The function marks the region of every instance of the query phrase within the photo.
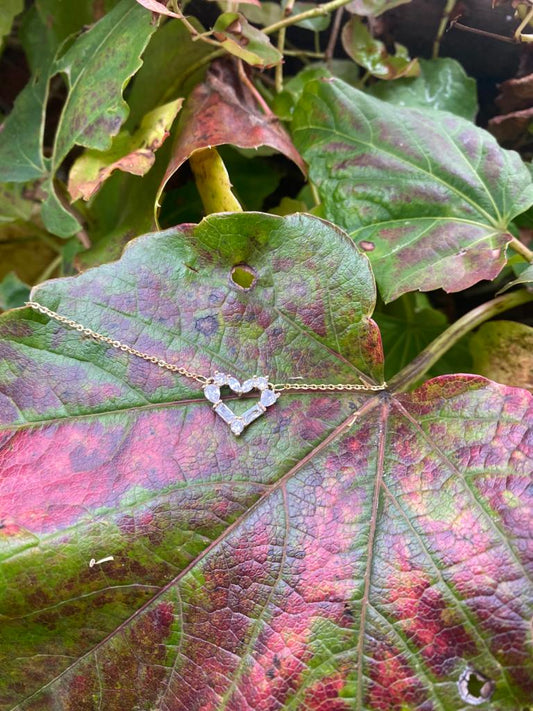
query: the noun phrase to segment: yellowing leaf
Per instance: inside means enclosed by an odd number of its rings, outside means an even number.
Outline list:
[[[73,165],[69,176],[68,189],[73,201],[82,198],[87,201],[94,195],[104,182],[115,170],[119,170],[141,176],[148,172],[155,160],[155,152],[163,143],[168,136],[170,128],[183,103],[183,99],[177,99],[154,109],[144,117],[138,130],[132,135],[125,131],[120,132],[114,139],[111,147],[108,151],[87,150]]]
[[[470,342],[470,347],[474,361],[475,371],[500,383],[533,390],[533,328],[522,323],[500,320],[484,324],[473,336]]]

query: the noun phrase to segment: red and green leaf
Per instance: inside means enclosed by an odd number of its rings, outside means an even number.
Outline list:
[[[305,171],[304,161],[294,146],[287,131],[272,113],[266,114],[251,90],[239,79],[235,65],[231,60],[213,62],[204,82],[196,87],[189,98],[182,113],[177,136],[167,170],[162,183],[161,190],[172,176],[195,151],[206,148],[228,144],[246,149],[256,149],[263,146],[271,148],[283,154]]]
[[[516,153],[503,150],[489,134],[461,117],[438,111],[431,112],[391,105],[357,90],[337,79],[323,79],[307,83],[294,113],[291,129],[295,143],[309,165],[309,173],[322,199],[324,216],[346,229],[357,244],[367,251],[383,298],[389,301],[408,291],[442,288],[448,291],[459,291],[483,279],[494,279],[505,263],[505,248],[512,238],[509,228],[513,219],[533,205],[533,182],[527,168]]]
[[[530,394],[473,376],[449,376],[432,379],[416,392],[287,394],[236,440],[192,383],[129,355],[88,339],[24,308],[1,318],[0,410],[2,418],[0,499],[3,579],[0,703],[4,709],[195,709],[361,709],[429,709],[452,711],[469,708],[469,674],[484,678],[491,711],[515,711],[531,697],[531,659],[528,655],[530,600],[526,491],[530,482],[532,405]],[[230,371],[239,376],[266,372],[274,382],[297,376],[313,382],[355,382],[361,373],[380,382],[383,364],[379,332],[371,318],[376,292],[367,259],[340,230],[314,217],[242,213],[209,217],[201,223],[139,238],[129,245],[120,261],[35,288],[33,298],[103,333],[200,372]],[[236,265],[252,270],[256,281],[245,290],[231,279]]]

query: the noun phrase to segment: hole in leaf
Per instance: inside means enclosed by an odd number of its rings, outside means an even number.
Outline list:
[[[462,700],[471,705],[479,705],[489,700],[492,696],[495,686],[494,682],[481,673],[468,666],[461,674],[458,683],[459,694]]]
[[[233,266],[231,273],[231,281],[243,290],[249,290],[253,288],[257,280],[257,274],[254,269],[245,264],[241,264]]]

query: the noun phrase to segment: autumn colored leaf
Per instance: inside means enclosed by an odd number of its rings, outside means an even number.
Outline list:
[[[432,709],[459,711],[489,699],[491,711],[517,711],[532,695],[531,659],[528,655],[530,600],[526,489],[531,469],[532,396],[473,375],[434,378],[414,393],[286,393],[237,440],[212,410],[195,383],[78,334],[26,308],[0,318],[1,507],[3,526],[0,532],[4,592],[0,636],[2,708],[37,711],[59,708],[128,711],[137,708],[177,710],[304,709]],[[315,217],[240,213],[210,216],[197,226],[188,225],[133,240],[120,261],[36,287],[33,298],[103,333],[201,373],[268,374],[273,381],[358,382],[360,376],[380,382],[383,364],[379,333],[371,317],[376,291],[367,259],[339,229]],[[252,276],[247,288],[235,281],[236,267]]]
[[[170,128],[184,100],[177,99],[152,110],[144,117],[137,131],[132,135],[126,131],[120,132],[114,139],[110,149],[106,151],[87,150],[74,163],[69,174],[68,189],[73,201],[82,198],[86,200],[91,198],[112,173],[117,170],[143,176],[151,168],[155,160],[155,152],[163,143],[169,135]]]
[[[533,183],[529,171],[516,153],[503,150],[487,132],[460,117],[437,111],[423,111],[391,105],[357,90],[337,79],[307,82],[294,114],[291,129],[295,144],[308,163],[311,180],[316,184],[321,198],[323,215],[346,229],[354,240],[368,253],[383,299],[389,301],[408,291],[442,288],[448,291],[459,291],[483,279],[494,279],[506,262],[505,248],[512,238],[509,229],[512,220],[533,205]]]
[[[213,62],[204,82],[193,91],[186,103],[180,119],[179,130],[172,154],[162,185],[161,190],[170,178],[189,157],[195,151],[210,147],[229,144],[243,148],[255,149],[261,146],[267,146],[281,152],[305,171],[305,165],[284,127],[272,113],[266,114],[249,88],[239,80],[234,62],[226,60]]]

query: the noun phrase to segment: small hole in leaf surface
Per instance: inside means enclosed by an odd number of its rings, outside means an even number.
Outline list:
[[[234,284],[244,290],[251,290],[257,281],[257,274],[251,267],[245,264],[240,264],[233,267],[231,273],[231,278]]]
[[[462,673],[458,682],[458,688],[461,699],[471,705],[479,705],[484,703],[490,699],[494,691],[495,683],[484,675],[468,666]]]

